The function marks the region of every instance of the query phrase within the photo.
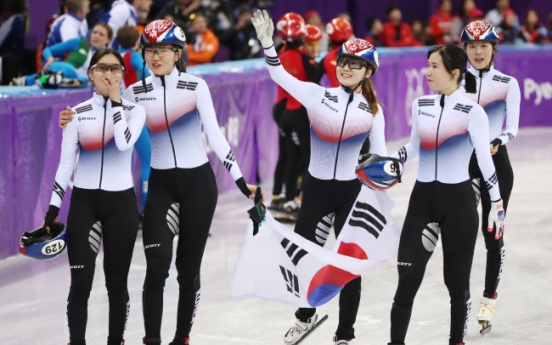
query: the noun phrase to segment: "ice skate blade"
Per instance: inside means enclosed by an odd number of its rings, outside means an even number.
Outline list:
[[[297,215],[293,214],[286,213],[274,212],[273,215],[273,217],[276,221],[284,223],[295,223],[297,220]]]
[[[301,343],[307,336],[321,324],[328,319],[328,315],[324,315],[320,320],[318,320],[312,328],[304,334],[305,335],[296,342],[288,345],[297,345]]]
[[[484,336],[491,332],[492,326],[488,321],[479,321],[479,324],[483,327],[480,331],[481,336]]]

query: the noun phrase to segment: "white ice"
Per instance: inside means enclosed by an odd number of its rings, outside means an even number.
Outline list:
[[[466,344],[504,345],[509,344],[539,345],[552,343],[552,228],[549,217],[552,211],[552,128],[523,129],[518,136],[508,147],[515,175],[514,187],[507,216],[505,233],[506,259],[503,276],[498,291],[499,295],[492,332],[484,337],[480,336],[476,315],[484,282],[485,250],[482,235],[478,238],[471,279],[472,315],[465,340]],[[233,301],[228,297],[234,267],[240,254],[248,218],[245,211],[252,205],[242,195],[233,192],[220,197],[203,262],[201,280],[202,288],[201,301],[191,336],[191,345],[249,344],[283,344],[283,335],[294,320],[295,307],[252,297]],[[66,253],[53,261],[41,262],[19,256],[0,261],[0,345],[68,344],[65,309],[70,280]],[[410,345],[423,344],[447,344],[449,329],[449,298],[442,276],[442,252],[438,246],[429,263],[423,283],[416,298],[406,342]],[[362,299],[355,328],[357,338],[352,344],[385,344],[389,341],[390,307],[397,283],[396,257],[382,266],[363,275]],[[141,309],[141,295],[146,266],[140,235],[135,247],[129,279],[131,306],[125,337],[127,345],[141,344],[144,333]],[[103,256],[98,256],[94,285],[89,302],[87,344],[107,344],[108,305],[102,266]],[[174,264],[166,284],[162,336],[164,345],[171,341],[175,331],[178,288]],[[416,174],[417,161],[407,164],[403,182],[389,191],[397,204],[393,212],[397,222],[402,225]],[[329,314],[329,320],[304,340],[303,345],[331,344],[338,320],[338,304],[335,300],[318,309],[320,314]],[[390,153],[406,143],[406,138],[387,145]],[[265,190],[270,195],[270,185]]]

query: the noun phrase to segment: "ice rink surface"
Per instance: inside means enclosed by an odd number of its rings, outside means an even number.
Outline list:
[[[484,337],[480,336],[476,316],[484,283],[485,249],[481,233],[478,238],[471,279],[472,313],[465,344],[506,345],[544,345],[552,342],[552,158],[552,128],[523,129],[508,148],[515,175],[514,187],[507,216],[505,234],[506,258],[503,276],[498,290],[499,294],[492,332]],[[256,344],[283,344],[283,335],[294,322],[294,307],[253,297],[235,300],[228,299],[234,267],[240,255],[248,219],[246,211],[252,204],[240,194],[233,192],[220,197],[203,262],[201,281],[202,286],[201,301],[191,336],[191,345]],[[19,256],[0,261],[0,345],[68,344],[65,309],[70,280],[67,257],[64,253],[53,261],[41,262]],[[442,266],[442,252],[439,245],[429,263],[424,280],[416,299],[406,341],[407,345],[428,344],[448,344],[449,321],[449,297],[443,281]],[[389,341],[390,307],[397,283],[396,257],[384,265],[363,275],[362,299],[355,329],[357,338],[352,344],[385,344]],[[140,234],[135,247],[129,279],[131,309],[125,336],[127,345],[140,345],[143,334],[141,295],[146,266]],[[94,285],[89,302],[87,345],[106,344],[107,338],[108,305],[102,266],[103,257],[100,253],[97,259]],[[164,345],[171,341],[175,331],[178,288],[174,263],[166,284],[162,336]],[[389,191],[396,204],[393,213],[401,227],[417,170],[417,160],[406,164],[403,182]],[[335,299],[318,310],[320,315],[329,314],[329,319],[301,343],[305,345],[331,344],[338,320],[338,303]],[[389,154],[407,142],[406,138],[388,144]],[[267,185],[265,191],[269,197],[271,188]],[[334,244],[329,240],[327,248]]]

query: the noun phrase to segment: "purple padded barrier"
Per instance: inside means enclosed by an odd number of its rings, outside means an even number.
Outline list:
[[[0,149],[5,158],[0,163],[0,216],[5,220],[0,229],[0,259],[14,254],[18,252],[18,237],[24,232],[40,226],[46,212],[51,195],[54,178],[59,158],[62,133],[58,126],[58,114],[67,105],[75,105],[87,99],[91,96],[90,88],[86,90],[53,92],[36,92],[22,93],[14,97],[2,98],[0,104],[0,115],[3,125],[0,131]],[[60,212],[59,221],[65,221],[68,209],[69,202],[65,202]],[[70,200],[70,189],[66,195],[66,200]]]
[[[0,259],[16,254],[18,250],[17,240],[22,233],[41,225],[51,197],[52,188],[59,160],[62,132],[58,126],[58,113],[68,105],[73,106],[87,99],[92,95],[89,89],[76,91],[40,92],[19,93],[7,98],[0,98],[0,119],[3,125],[0,130],[0,148],[6,158],[0,162],[0,215],[3,220],[0,230]],[[248,72],[247,76],[236,74],[225,74],[204,76],[211,91],[220,127],[229,142],[246,181],[251,184],[255,184],[258,176],[263,180],[271,179],[275,164],[277,146],[269,144],[277,141],[277,127],[272,119],[272,105],[275,93],[275,86],[266,70]],[[216,175],[219,192],[223,193],[235,188],[235,183],[214,152],[210,149],[206,139],[210,160]],[[68,188],[58,217],[58,221],[66,221],[72,189]],[[139,172],[139,160],[135,159],[133,166],[136,183]],[[261,158],[257,146],[258,138],[261,139]],[[5,88],[9,95],[13,89]],[[135,187],[138,196],[140,191]]]
[[[0,219],[2,219],[2,225],[0,225],[0,259],[14,254],[16,249],[14,245],[17,239],[14,216],[15,209],[19,207],[14,201],[15,190],[13,181],[14,177],[14,165],[13,156],[14,148],[13,141],[15,124],[13,124],[14,118],[11,103],[11,99],[4,98],[0,98],[0,133],[0,152],[2,155],[0,162]]]
[[[219,124],[233,151],[246,182],[250,184],[256,184],[258,170],[261,182],[272,178],[278,148],[269,143],[277,142],[278,131],[276,125],[272,119],[272,107],[274,100],[275,85],[266,70],[249,71],[245,74],[231,74],[209,75],[204,77],[211,92]],[[216,175],[219,193],[223,193],[236,187],[233,179],[211,148],[207,145],[208,155]]]
[[[62,133],[57,124],[58,113],[67,105],[76,105],[90,97],[90,90],[46,92],[38,91],[14,93],[13,90],[27,90],[23,88],[7,88],[0,88],[0,147],[4,159],[0,160],[0,249],[0,259],[17,253],[17,240],[21,233],[40,225],[50,199],[53,181],[57,167]],[[203,76],[210,88],[220,125],[233,150],[247,182],[255,184],[257,176],[261,182],[272,179],[277,153],[277,128],[271,116],[276,87],[265,69],[236,73],[215,74]],[[410,135],[410,106],[417,97],[430,93],[425,80],[426,49],[387,50],[380,49],[381,67],[374,79],[379,99],[385,104],[386,135],[389,141]],[[548,114],[552,104],[552,70],[548,68],[552,55],[552,48],[501,48],[495,59],[497,69],[515,77],[519,81],[522,97],[520,126],[552,126],[552,117]],[[215,171],[220,193],[236,188],[229,174],[214,153],[210,151],[209,158]],[[65,221],[70,198],[69,189],[58,220]],[[138,164],[135,160],[134,170]]]
[[[393,140],[410,135],[411,107],[412,102],[418,97],[433,93],[427,85],[425,74],[425,68],[427,64],[427,48],[410,48],[400,53],[394,49],[380,49],[380,68],[373,79],[379,100],[384,104],[384,113],[386,120],[386,140]],[[552,108],[552,71],[547,66],[552,57],[552,51],[551,47],[534,49],[528,48],[501,47],[495,58],[495,68],[517,79],[521,89],[521,110],[520,127],[537,126],[552,126],[552,119],[546,110]]]

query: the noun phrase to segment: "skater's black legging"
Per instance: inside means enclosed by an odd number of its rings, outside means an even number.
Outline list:
[[[298,215],[295,232],[307,239],[318,244],[316,237],[317,226],[321,219],[331,213],[335,213],[334,226],[336,237],[340,233],[360,191],[361,185],[358,180],[343,181],[333,180],[320,180],[307,173],[303,186],[303,202]],[[359,277],[346,284],[340,294],[339,303],[340,307],[338,328],[336,332],[337,339],[351,339],[355,338],[353,326],[356,320],[361,294],[361,278]],[[305,321],[315,314],[316,308],[299,308],[295,314],[298,319]]]
[[[196,313],[200,297],[200,267],[218,197],[217,187],[214,174],[209,163],[196,168],[186,169],[179,168],[164,170],[151,169],[148,196],[146,201],[143,228],[143,240],[147,266],[143,295],[143,309],[146,337],[146,344],[161,344],[160,332],[163,313],[163,296],[165,281],[169,274],[173,250],[173,238],[178,230],[179,235],[176,253],[176,266],[178,273],[179,293],[177,317],[177,327],[173,344],[181,344],[189,335]]]
[[[487,256],[484,297],[492,298],[496,291],[503,271],[505,252],[503,236],[498,240],[495,239],[495,232],[489,233],[487,229],[488,216],[490,209],[490,197],[486,188],[480,188],[482,208],[482,221],[481,226],[487,250]],[[499,183],[500,194],[503,200],[505,212],[507,209],[509,200],[513,186],[514,176],[507,151],[506,146],[499,146],[498,151],[492,156]],[[479,179],[481,181],[483,180],[480,172],[475,153],[473,153],[470,163],[470,177]]]
[[[310,124],[306,110],[303,106],[295,110],[286,110],[283,112],[280,124],[285,136],[285,143],[287,155],[287,162],[285,172],[286,201],[293,200],[298,194],[297,181],[299,176],[304,176],[310,160]],[[300,167],[304,167],[304,171],[300,171]]]
[[[282,114],[285,109],[285,107],[288,99],[284,99],[274,105],[273,110],[273,118],[278,126],[279,133],[278,144],[278,148],[279,150],[277,162],[275,169],[274,176],[273,190],[272,195],[279,195],[282,193],[282,189],[284,182],[285,172],[287,161],[287,153],[285,143],[285,137],[284,132],[280,125]]]
[[[108,345],[120,345],[123,337],[130,305],[127,287],[127,279],[138,228],[138,211],[136,203],[136,197],[133,189],[113,192],[97,189],[91,190],[74,187],[72,192],[71,201],[67,224],[68,228],[68,253],[71,275],[71,284],[67,306],[67,316],[71,345],[84,345],[87,321],[87,307],[94,276],[96,256],[103,241],[105,281],[109,300],[109,322]]]
[[[463,335],[466,328],[471,306],[469,286],[471,268],[478,228],[478,216],[474,200],[475,196],[470,180],[457,184],[447,184],[435,181],[428,183],[416,182],[410,200],[401,235],[398,253],[398,264],[399,282],[392,306],[391,317],[391,339],[393,344],[400,344],[404,343],[410,319],[415,296],[422,282],[426,267],[435,247],[440,227],[444,261],[444,280],[450,295],[451,304],[450,343],[455,345],[463,341]]]

